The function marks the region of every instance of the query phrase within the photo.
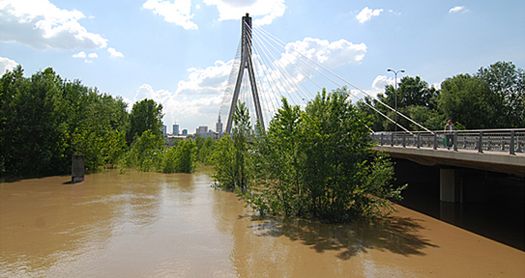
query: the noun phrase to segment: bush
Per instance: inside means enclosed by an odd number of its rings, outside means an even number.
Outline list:
[[[352,104],[347,101],[347,93],[344,89],[329,94],[322,92],[302,110],[297,106],[290,105],[283,98],[283,104],[271,122],[267,133],[261,132],[251,140],[235,140],[239,134],[233,133],[233,140],[227,137],[218,142],[214,157],[216,168],[215,178],[221,187],[230,190],[240,187],[243,196],[249,204],[261,214],[268,214],[286,216],[312,217],[333,222],[347,221],[360,216],[370,217],[379,215],[387,211],[391,199],[399,199],[402,187],[393,186],[391,182],[393,178],[393,166],[389,159],[372,152],[372,144],[364,118]],[[242,165],[248,185],[247,190],[242,190],[242,178],[238,175]],[[239,159],[239,153],[243,154],[244,160]],[[246,129],[240,125],[237,130]]]
[[[152,171],[159,170],[163,157],[163,139],[159,136],[155,134],[148,130],[146,130],[139,136],[135,138],[127,155],[125,163],[127,167],[132,167],[137,169],[141,171]]]

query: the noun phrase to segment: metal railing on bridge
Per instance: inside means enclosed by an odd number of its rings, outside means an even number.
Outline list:
[[[517,153],[523,153],[525,149],[525,128],[516,128],[514,129],[493,129],[471,130],[437,131],[427,132],[429,131],[412,131],[408,132],[402,131],[391,132],[385,131],[372,133],[373,140],[380,146],[426,148],[431,148],[435,150],[442,149],[446,149],[455,151],[466,150],[475,151],[482,153],[486,151],[495,152],[504,152],[513,155]]]

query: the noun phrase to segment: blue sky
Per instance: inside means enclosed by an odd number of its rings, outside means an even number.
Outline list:
[[[36,0],[0,0],[0,72],[21,63],[27,75],[50,66],[66,79],[79,79],[85,84],[116,96],[121,96],[130,104],[145,97],[152,98],[164,105],[164,123],[169,126],[176,121],[192,132],[199,125],[214,126],[223,99],[224,91],[229,88],[227,82],[240,38],[240,18],[246,11],[254,15],[255,41],[257,45],[259,27],[276,36],[290,47],[285,65],[293,75],[300,72],[300,64],[294,62],[294,49],[298,49],[367,92],[374,94],[393,82],[393,76],[385,71],[389,67],[406,69],[406,75],[418,75],[431,84],[438,86],[446,78],[459,73],[473,73],[479,68],[501,60],[510,61],[525,69],[525,1],[310,1],[288,0],[142,0],[94,1]],[[276,59],[284,57],[275,51]],[[266,90],[261,83],[262,94]]]

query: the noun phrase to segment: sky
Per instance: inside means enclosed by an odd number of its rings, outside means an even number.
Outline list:
[[[272,82],[279,81],[272,63],[278,63],[290,74],[293,84],[306,84],[308,78],[320,73],[308,71],[298,57],[304,55],[321,67],[327,67],[335,76],[339,76],[366,92],[374,95],[383,90],[385,85],[394,83],[394,76],[387,68],[404,69],[405,73],[398,76],[418,76],[437,88],[444,79],[460,73],[473,73],[498,61],[510,61],[520,68],[525,68],[525,1],[408,1],[229,0],[92,0],[88,1],[60,0],[0,0],[0,74],[21,64],[27,76],[51,66],[62,78],[81,80],[83,84],[122,98],[130,105],[144,98],[151,98],[163,105],[164,116],[163,121],[171,133],[171,125],[176,122],[193,133],[197,126],[206,125],[213,129],[218,116],[227,117],[228,101],[224,96],[226,91],[231,93],[231,84],[229,80],[240,39],[241,17],[248,11],[253,18],[254,29],[255,59],[261,62],[257,73],[273,77]],[[271,111],[269,96],[269,82],[260,85],[262,103]],[[264,34],[270,34],[283,43],[282,49],[272,48],[268,35],[264,44]],[[317,77],[318,86],[330,88],[329,80]],[[264,68],[264,61],[271,65]]]

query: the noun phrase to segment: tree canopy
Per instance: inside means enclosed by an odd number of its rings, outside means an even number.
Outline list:
[[[69,173],[71,166],[71,158],[73,154],[82,155],[89,171],[95,171],[100,168],[120,164],[143,170],[151,170],[173,172],[190,172],[194,170],[195,152],[194,143],[183,143],[171,148],[165,147],[161,132],[162,105],[147,99],[137,102],[133,107],[131,113],[126,112],[127,104],[120,98],[101,93],[95,88],[86,87],[78,80],[64,80],[50,68],[34,74],[30,77],[24,77],[23,67],[19,66],[12,71],[7,71],[0,79],[0,171],[0,177],[26,177]],[[161,167],[173,162],[173,166]],[[175,153],[176,157],[168,155]]]
[[[86,167],[93,170],[106,164],[114,164],[125,150],[126,144],[124,139],[127,123],[126,105],[121,99],[98,93],[97,89],[85,87],[78,81],[64,80],[50,68],[34,74],[29,78],[23,77],[23,68],[19,66],[12,71],[6,72],[0,80],[0,103],[1,107],[0,120],[0,146],[2,150],[0,158],[0,175],[5,176],[36,176],[68,173],[71,166],[71,156],[75,153],[84,155],[86,159]]]
[[[229,190],[238,190],[251,206],[262,214],[289,216],[314,217],[336,222],[347,221],[355,217],[379,215],[389,204],[388,200],[399,198],[402,188],[391,185],[393,173],[392,162],[372,153],[369,132],[362,114],[356,107],[347,101],[348,92],[343,89],[330,93],[322,92],[302,110],[300,107],[291,105],[284,99],[281,107],[271,122],[267,132],[255,132],[242,120],[247,114],[242,104],[238,106],[233,138],[225,137],[220,140],[215,153],[216,181],[220,186]]]
[[[418,76],[414,77],[406,76],[401,79],[397,91],[390,85],[386,86],[384,93],[379,93],[377,99],[366,98],[357,104],[360,110],[367,113],[373,129],[377,131],[396,129],[395,124],[377,113],[367,105],[372,106],[403,126],[412,130],[420,130],[418,126],[384,106],[381,102],[393,107],[397,98],[397,110],[415,121],[432,130],[441,130],[448,118],[457,122],[457,126],[469,129],[525,127],[525,70],[516,67],[512,62],[498,62],[486,68],[481,67],[475,75],[459,74],[442,81],[440,90],[430,86]]]
[[[127,138],[128,143],[132,142],[135,136],[140,136],[144,131],[148,130],[152,133],[158,135],[162,135],[162,116],[163,118],[162,109],[162,105],[154,102],[156,101],[149,99],[144,99],[134,104],[129,117],[130,119],[130,126]]]

